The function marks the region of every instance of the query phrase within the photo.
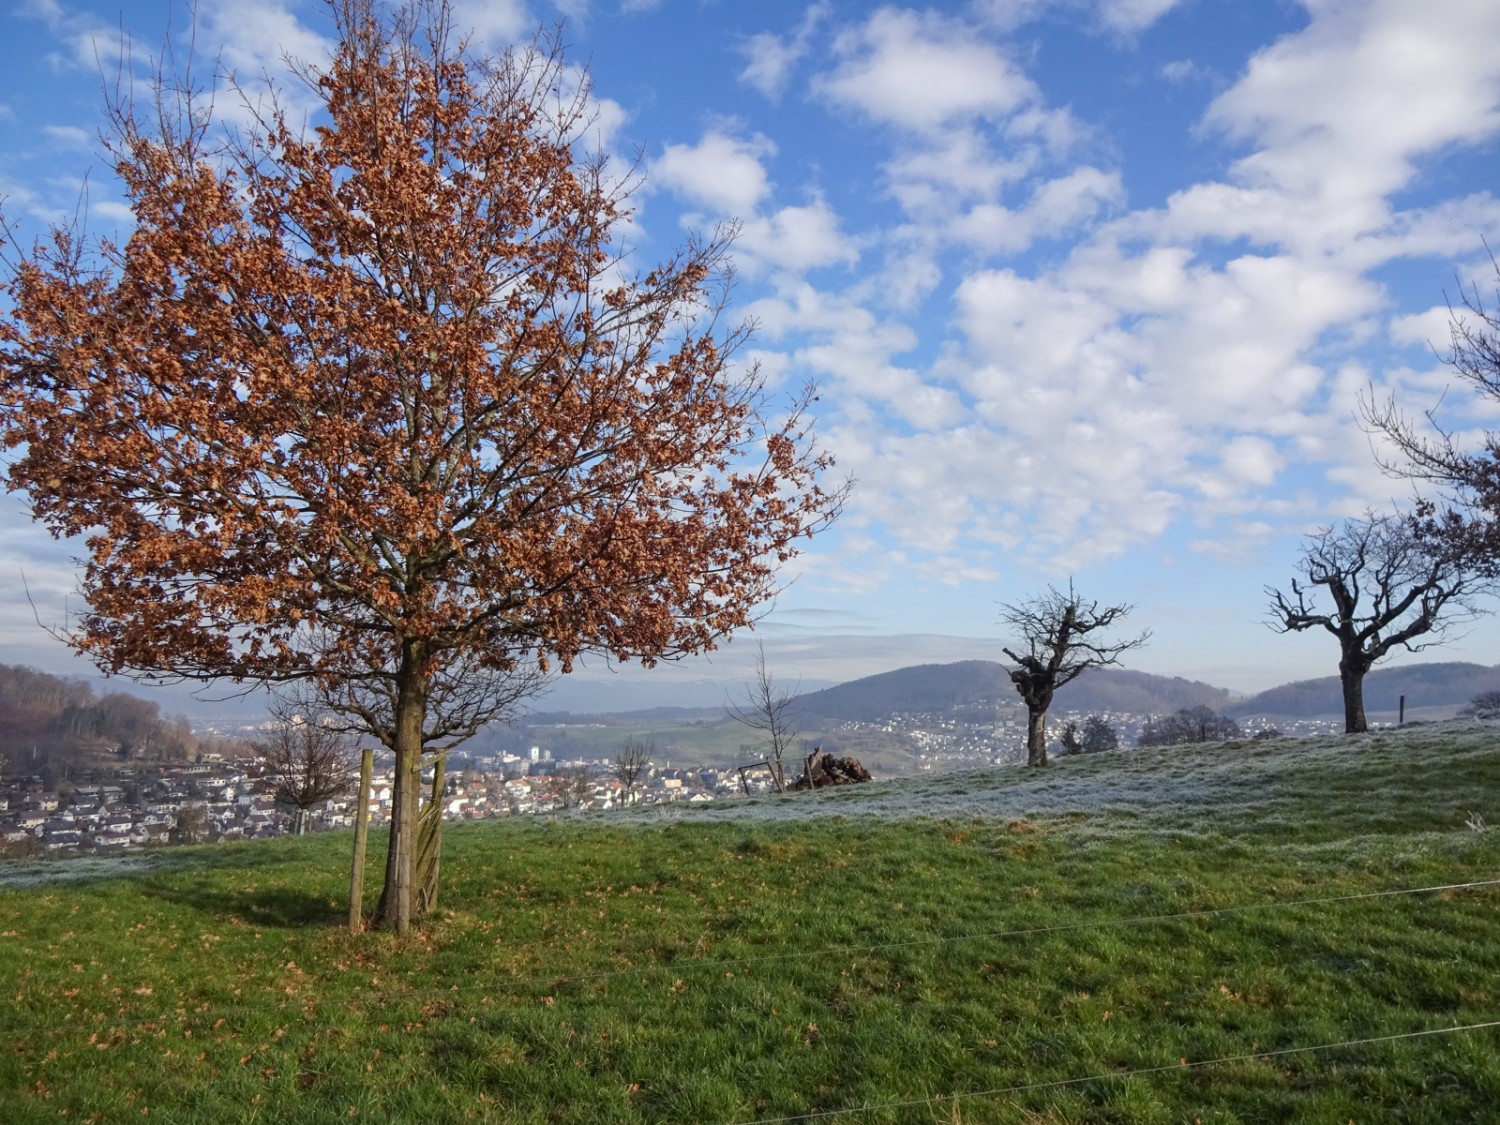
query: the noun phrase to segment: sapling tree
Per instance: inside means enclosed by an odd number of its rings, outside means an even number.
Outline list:
[[[588,767],[582,764],[559,769],[553,779],[555,806],[561,810],[584,808],[592,797],[594,786],[594,779]]]
[[[421,770],[443,740],[493,715],[484,699],[470,699],[454,724],[436,703],[526,669],[567,671],[584,651],[649,662],[708,649],[747,623],[776,586],[776,569],[837,514],[846,490],[822,484],[829,462],[810,430],[811,387],[778,405],[754,367],[732,362],[745,330],[722,325],[729,233],[694,241],[641,274],[626,269],[617,239],[633,185],[586,152],[592,98],[547,39],[492,60],[472,52],[440,0],[387,10],[373,0],[332,0],[337,45],[328,63],[300,69],[320,108],[308,131],[273,102],[246,102],[257,124],[227,139],[193,95],[162,88],[146,108],[111,106],[106,139],[134,218],[128,239],[91,244],[66,227],[30,249],[8,240],[0,333],[0,444],[10,454],[5,479],[53,534],[83,539],[82,612],[67,639],[106,670],[157,678],[311,683],[349,708],[395,757],[392,825],[378,922],[401,932],[434,900],[419,893],[417,850]]]
[[[253,744],[261,773],[259,783],[278,802],[294,809],[294,831],[299,835],[305,833],[310,809],[331,799],[351,795],[355,790],[358,773],[358,753],[345,731],[326,721],[321,709],[295,697],[278,697],[272,705],[273,727]]]
[[[1065,753],[1072,755],[1082,752],[1082,745],[1079,726],[1076,721],[1071,720],[1066,723],[1058,740]]]
[[[743,700],[729,703],[727,710],[731,719],[761,734],[768,751],[768,760],[779,791],[786,788],[783,759],[787,751],[794,747],[801,733],[797,712],[796,696],[800,681],[789,688],[778,687],[766,661],[763,644],[757,643],[754,680],[744,691]]]
[[[654,751],[652,746],[647,742],[632,736],[627,738],[614,760],[614,771],[625,790],[625,800],[627,804],[633,804],[635,799],[635,786],[650,765]]]

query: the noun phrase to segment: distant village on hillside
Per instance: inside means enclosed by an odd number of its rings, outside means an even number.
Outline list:
[[[191,762],[151,762],[120,757],[117,750],[49,787],[37,774],[14,774],[5,779],[0,817],[0,845],[9,856],[103,854],[156,846],[275,837],[293,832],[297,823],[293,809],[276,803],[261,780],[261,762],[252,752],[228,756],[210,750]],[[628,789],[610,756],[553,760],[535,746],[523,754],[449,752],[442,799],[444,819],[459,821],[523,815],[575,815],[620,808],[628,804],[699,803],[744,796],[778,800],[766,769],[740,769],[748,760],[683,769],[664,764],[687,747],[659,746],[664,761],[651,763]],[[977,725],[944,712],[899,714],[877,721],[842,720],[828,731],[843,753],[858,755],[859,746],[876,743],[904,748],[904,768],[876,770],[876,778],[1017,764],[1024,760],[1025,711],[1008,705],[994,721]],[[353,794],[323,800],[310,809],[303,831],[323,831],[351,827],[357,814]],[[372,825],[388,822],[393,781],[387,760],[374,776],[369,798]],[[1100,717],[1117,730],[1122,750],[1129,750],[1147,715],[1107,712]],[[1296,720],[1280,733],[1299,736],[1336,732],[1341,726],[1335,719]],[[1060,709],[1050,725],[1055,735],[1086,716]],[[800,771],[801,761],[786,761],[788,779]],[[1247,738],[1265,726],[1246,727]]]
[[[182,719],[159,716],[155,705],[121,692],[97,697],[86,684],[0,664],[0,853],[11,856],[104,853],[163,845],[249,839],[349,827],[356,817],[353,789],[309,805],[304,814],[276,801],[255,745],[266,727],[191,730]],[[718,708],[669,716],[647,713],[602,716],[538,715],[516,726],[488,731],[447,755],[441,797],[445,819],[470,820],[521,815],[580,815],[633,805],[775,797],[764,746]],[[813,747],[858,760],[879,780],[924,773],[1013,765],[1025,760],[1026,716],[1001,665],[974,661],[903,669],[798,697],[798,735],[783,764],[787,781],[795,779]],[[1067,753],[1060,740],[1089,721],[1112,732],[1121,753],[1130,751],[1146,725],[1182,708],[1219,716],[1243,738],[1326,735],[1343,730],[1326,681],[1302,681],[1245,701],[1204,683],[1113,670],[1077,681],[1047,715],[1053,754]],[[1478,690],[1500,689],[1500,670],[1465,664],[1430,664],[1380,670],[1369,677],[1373,722],[1395,722],[1394,704],[1412,696],[1410,719],[1445,718]],[[385,823],[392,803],[391,759],[378,755],[369,801],[372,824]],[[631,737],[650,750],[640,775],[627,779],[619,767],[619,748]],[[1269,715],[1256,706],[1267,699],[1276,707]]]

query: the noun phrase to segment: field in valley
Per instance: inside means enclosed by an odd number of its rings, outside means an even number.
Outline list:
[[[1487,1119],[1500,1093],[1500,728],[1443,725],[1356,737],[1135,751],[1065,760],[1044,772],[1007,768],[744,801],[454,826],[445,834],[443,899],[435,916],[408,937],[343,932],[348,835],[154,852],[122,862],[11,864],[0,869],[0,1100],[6,1120],[664,1122],[1447,1122]]]

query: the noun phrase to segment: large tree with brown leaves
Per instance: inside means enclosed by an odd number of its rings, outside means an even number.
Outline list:
[[[89,246],[67,229],[29,250],[12,246],[0,335],[0,434],[12,457],[7,478],[55,535],[85,537],[81,584],[88,606],[69,639],[111,673],[271,682],[310,679],[333,701],[342,700],[396,756],[395,804],[380,921],[402,931],[422,908],[413,876],[423,750],[454,726],[437,701],[458,696],[464,730],[490,713],[471,685],[511,674],[554,664],[564,671],[586,650],[647,662],[708,648],[750,620],[799,542],[836,516],[844,490],[818,483],[829,462],[809,435],[810,390],[775,411],[759,378],[729,361],[744,333],[717,326],[726,263],[723,237],[693,244],[645,274],[627,274],[614,239],[629,189],[598,159],[581,156],[589,98],[546,42],[487,61],[457,42],[439,2],[389,12],[364,0],[337,0],[338,49],[324,69],[302,71],[324,104],[317,128],[304,133],[273,108],[226,144],[191,98],[168,94],[146,115],[122,105],[111,114],[111,148],[136,221],[128,240]]]

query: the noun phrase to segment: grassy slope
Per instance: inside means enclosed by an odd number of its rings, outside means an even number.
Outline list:
[[[1474,811],[1500,825],[1500,740],[1493,731],[1425,727],[1405,734],[1120,754],[1063,763],[1046,773],[1004,770],[741,803],[659,820],[656,812],[553,824],[534,819],[456,828],[447,835],[445,896],[440,917],[409,939],[339,932],[345,835],[162,853],[129,876],[21,886],[28,870],[12,868],[0,898],[0,1104],[4,1120],[330,1121],[740,1122],[849,1109],[837,1122],[1459,1121],[1484,1119],[1500,1101],[1500,1032],[1490,1029],[1183,1068],[1182,1063],[1500,1020],[1500,888],[1286,904],[1500,877],[1500,833],[1466,826]]]

